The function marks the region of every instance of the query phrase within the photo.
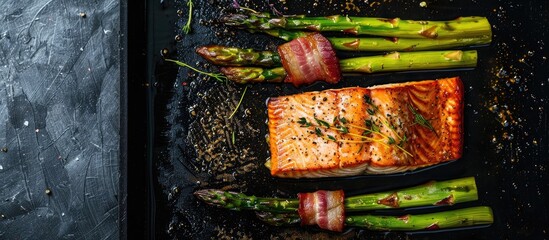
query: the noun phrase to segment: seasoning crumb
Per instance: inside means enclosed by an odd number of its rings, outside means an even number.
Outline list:
[[[8,148],[7,147],[3,147],[3,149],[2,147],[0,151],[6,153],[8,152]]]
[[[51,195],[52,193],[52,191],[48,188],[46,188],[45,193],[47,195]]]
[[[80,12],[78,15],[82,18],[86,18],[87,16],[87,14],[83,12]]]
[[[165,48],[164,47],[161,51],[161,56],[165,58],[168,57],[170,52],[169,53],[169,49]]]
[[[427,3],[425,1],[421,1],[423,2],[420,2],[419,6],[423,8],[426,8],[427,7]]]

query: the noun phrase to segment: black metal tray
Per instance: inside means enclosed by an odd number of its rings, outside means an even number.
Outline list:
[[[196,46],[213,44],[262,49],[275,49],[282,41],[263,35],[228,29],[215,23],[215,19],[232,6],[232,1],[210,1],[196,0],[191,34],[183,35],[180,30],[186,19],[175,14],[178,9],[187,9],[185,2],[150,2],[140,12],[147,15],[146,23],[132,15],[130,7],[130,43],[136,41],[133,61],[146,62],[147,68],[134,68],[134,74],[141,73],[148,78],[132,83],[130,73],[130,110],[129,205],[129,230],[140,224],[148,227],[143,229],[149,237],[195,239],[230,237],[237,238],[375,238],[398,239],[412,238],[429,239],[540,239],[549,237],[549,225],[543,224],[549,220],[547,159],[549,155],[547,119],[549,74],[546,70],[548,53],[545,44],[549,31],[547,24],[549,5],[548,1],[426,1],[427,8],[420,7],[420,1],[273,1],[273,6],[285,14],[331,15],[338,14],[437,20],[469,15],[487,16],[493,27],[494,39],[492,45],[479,48],[479,62],[477,68],[448,71],[429,71],[347,77],[337,85],[319,83],[299,88],[288,85],[263,84],[249,85],[243,102],[234,118],[228,119],[245,87],[208,80],[203,76],[162,61],[160,51],[167,48],[169,56],[210,71],[217,71],[193,53]],[[268,157],[267,143],[263,140],[266,133],[265,101],[268,97],[307,91],[354,86],[364,86],[454,76],[461,77],[465,85],[465,143],[463,157],[457,161],[417,171],[391,175],[305,180],[273,179],[262,165]],[[479,189],[479,201],[456,206],[433,209],[409,209],[389,212],[393,214],[412,213],[484,205],[494,208],[495,223],[490,226],[445,231],[392,233],[350,229],[341,234],[324,232],[314,228],[286,228],[269,226],[258,221],[252,212],[237,212],[214,208],[200,202],[191,195],[194,190],[204,188],[227,188],[259,196],[295,196],[296,192],[320,189],[343,189],[350,195],[413,185],[429,181],[455,178],[474,175]],[[269,1],[241,1],[242,5],[261,11],[270,11]],[[133,20],[148,27],[139,34],[131,33]],[[211,154],[199,155],[195,149],[210,148]],[[231,143],[231,133],[236,132],[236,144]],[[339,53],[342,58],[357,54]],[[146,41],[133,39],[147,36]],[[174,38],[181,33],[179,42]]]

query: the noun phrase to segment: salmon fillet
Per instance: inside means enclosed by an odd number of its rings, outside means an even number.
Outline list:
[[[384,85],[367,88],[357,87],[316,92],[309,92],[288,96],[274,97],[268,100],[269,138],[271,157],[269,163],[271,175],[286,178],[305,178],[334,177],[358,175],[366,173],[383,174],[407,171],[460,158],[462,154],[463,138],[463,86],[461,80],[456,77],[443,79]]]

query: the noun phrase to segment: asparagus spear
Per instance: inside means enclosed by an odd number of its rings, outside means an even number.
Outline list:
[[[381,55],[352,58],[340,60],[340,68],[342,73],[372,73],[396,71],[430,70],[441,69],[475,67],[477,62],[477,52],[474,50],[463,51],[459,50],[449,50],[445,51],[403,52],[405,53],[395,52],[385,55]],[[262,82],[283,82],[287,72],[281,67],[268,69],[257,67],[225,67],[220,70],[228,79],[237,83]]]
[[[435,39],[423,38],[399,38],[393,37],[389,38],[377,37],[327,37],[334,49],[345,51],[416,51],[433,50],[450,49],[460,47],[490,44],[491,40],[491,35],[486,35],[463,38],[451,38],[443,39],[439,38]],[[311,33],[300,31],[290,31],[282,29],[271,29],[260,31],[269,35],[283,39],[287,41],[310,34]]]
[[[434,230],[469,226],[493,224],[493,214],[490,207],[482,206],[462,209],[432,213],[415,215],[393,216],[367,215],[347,216],[344,224],[348,227],[358,227],[373,230],[399,231]],[[292,225],[300,222],[300,218],[298,214],[294,213],[283,213],[257,212],[259,219],[272,225],[279,226]]]
[[[345,203],[345,212],[351,212],[392,208],[397,208],[440,205],[451,205],[459,203],[477,200],[478,198],[476,185],[474,177],[469,177],[465,178],[437,182],[433,181],[422,185],[398,190],[367,194],[346,198]],[[232,210],[253,210],[266,212],[287,213],[296,213],[299,206],[299,199],[265,198],[250,196],[240,193],[230,192],[213,189],[205,189],[194,192],[195,196],[208,204]]]
[[[265,30],[275,29],[298,30],[329,31],[334,31],[360,35],[366,34],[375,36],[409,38],[466,38],[482,36],[491,36],[491,27],[488,21],[485,17],[462,17],[448,21],[402,20],[398,18],[352,17],[336,15],[332,16],[312,17],[301,15],[277,17],[272,17],[267,13],[250,13],[248,14],[231,14],[223,16],[220,20],[227,25],[250,29]]]
[[[219,66],[262,66],[266,67],[281,66],[280,56],[276,52],[268,51],[257,51],[253,49],[246,49],[216,45],[210,45],[206,46],[203,46],[196,49],[197,53],[210,62]]]

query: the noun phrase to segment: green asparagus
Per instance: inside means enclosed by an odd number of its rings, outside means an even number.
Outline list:
[[[486,206],[479,206],[462,209],[432,213],[425,214],[397,216],[363,215],[351,216],[347,216],[345,220],[345,226],[350,227],[354,227],[365,228],[370,230],[401,231],[434,230],[480,225],[493,224],[493,214],[491,208]],[[300,222],[300,218],[298,214],[294,213],[284,213],[258,212],[257,215],[259,219],[272,225],[281,226],[293,225]]]
[[[352,58],[340,60],[340,68],[342,73],[372,73],[400,71],[428,70],[475,67],[477,63],[477,52],[474,50],[463,51],[459,50],[449,50],[447,51],[402,52],[394,52],[389,54]],[[283,82],[287,72],[281,67],[271,68],[271,69],[256,67],[225,67],[220,70],[228,79],[234,82],[243,84],[253,82]],[[209,61],[218,61],[211,59]]]
[[[475,180],[472,176],[465,178],[437,182],[433,181],[422,185],[393,191],[388,191],[361,195],[346,198],[344,203],[346,212],[352,212],[383,209],[440,205],[451,205],[459,203],[477,200],[478,196]],[[296,213],[299,206],[299,200],[291,198],[286,199],[282,198],[265,198],[250,196],[244,194],[213,189],[205,189],[194,192],[195,196],[208,204],[232,210],[253,210],[266,212],[285,213]]]
[[[376,37],[327,37],[334,49],[344,51],[414,51],[435,50],[450,49],[454,48],[489,44],[492,40],[491,35],[486,35],[463,38],[439,38],[435,39],[423,38],[398,38],[394,37],[390,38]],[[283,39],[287,41],[310,34],[311,33],[300,31],[290,31],[282,29],[271,29],[260,31],[269,35]]]
[[[404,20],[397,18],[353,17],[336,15],[332,16],[310,17],[301,15],[277,17],[273,17],[268,13],[257,13],[251,12],[247,14],[231,14],[223,16],[220,20],[227,25],[250,29],[263,30],[279,29],[294,30],[331,31],[348,33],[358,35],[368,35],[388,37],[411,38],[429,38],[433,39],[442,38],[465,38],[485,36],[491,36],[491,26],[486,17],[461,17],[457,19],[448,21]]]
[[[216,45],[209,45],[197,48],[196,52],[205,59],[214,64],[220,66],[262,66],[266,67],[281,66],[280,56],[276,52],[268,51],[257,51],[253,49],[246,49]]]

